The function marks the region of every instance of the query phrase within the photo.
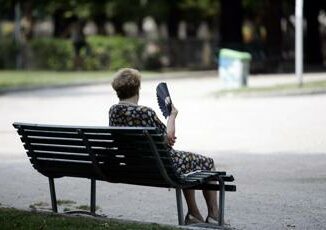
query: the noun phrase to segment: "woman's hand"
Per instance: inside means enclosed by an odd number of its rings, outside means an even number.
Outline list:
[[[171,108],[172,107],[170,116],[172,116],[176,117],[178,113],[178,111],[175,107],[174,104],[171,104]]]
[[[178,137],[173,136],[175,135],[169,135],[168,133],[167,138],[168,145],[172,147],[174,145],[177,138]]]
[[[177,116],[178,112],[178,111],[174,106],[172,103],[172,108],[170,116],[168,117],[167,126],[167,138],[168,144],[172,147],[175,143],[176,139],[177,139],[175,135],[175,120]]]

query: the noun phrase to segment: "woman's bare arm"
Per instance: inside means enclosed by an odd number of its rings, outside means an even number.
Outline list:
[[[168,144],[171,146],[173,146],[175,142],[176,138],[175,133],[175,122],[178,112],[178,111],[174,106],[172,103],[172,110],[170,116],[168,117],[167,124],[167,134]]]

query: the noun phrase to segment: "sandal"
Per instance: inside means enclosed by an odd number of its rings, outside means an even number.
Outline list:
[[[211,224],[218,225],[219,224],[218,220],[210,216],[207,216],[206,221],[204,222]]]
[[[195,224],[199,223],[203,223],[204,222],[199,219],[188,213],[185,218],[185,225]]]

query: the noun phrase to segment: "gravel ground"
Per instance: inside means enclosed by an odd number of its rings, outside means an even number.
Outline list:
[[[167,80],[174,101],[180,112],[178,116],[177,125],[178,141],[175,148],[198,152],[213,157],[218,170],[225,170],[233,174],[236,180],[237,193],[227,193],[226,208],[226,221],[238,229],[326,229],[326,99],[325,95],[267,98],[216,98],[213,94],[219,86],[218,80],[212,76],[198,79],[171,79]],[[97,85],[72,88],[47,89],[4,95],[0,97],[0,193],[0,205],[27,209],[32,205],[42,208],[48,209],[50,203],[47,179],[32,168],[25,154],[17,134],[11,125],[13,121],[60,124],[106,125],[109,106],[117,101],[109,85]],[[98,182],[97,197],[101,212],[111,217],[162,223],[177,223],[175,200],[175,192],[162,189]],[[66,205],[60,208],[73,208],[78,205],[88,204],[90,184],[86,179],[64,178],[56,181],[58,199],[77,201],[70,207]],[[158,111],[155,99],[155,87],[158,81],[145,81],[142,86],[140,103],[150,106]],[[280,81],[288,83],[293,80],[289,77],[285,78],[270,76],[265,79],[253,77],[250,84],[265,85]],[[204,202],[198,191],[199,206],[205,216]],[[40,201],[42,205],[37,206]]]
[[[230,171],[235,177],[238,191],[234,193],[227,193],[226,200],[226,222],[237,229],[326,229],[326,201],[325,197],[326,191],[326,155],[318,154],[300,155],[300,157],[293,154],[270,154],[262,155],[226,153],[215,155],[214,159],[218,169]],[[174,190],[163,189],[98,182],[97,193],[97,203],[100,208],[100,212],[108,216],[108,217],[169,224],[177,224],[177,217]],[[6,185],[0,187],[0,200],[3,205],[26,209],[31,205],[41,202],[46,203],[36,208],[50,209],[50,201],[47,178],[39,174],[31,168],[30,164],[26,159],[17,161],[5,161],[0,164],[1,177],[0,181],[1,185]],[[61,200],[69,200],[77,202],[76,204],[59,206],[65,208],[73,209],[74,206],[89,204],[90,182],[85,179],[63,178],[56,180],[57,192],[57,198]],[[202,196],[197,192],[198,203],[204,215],[207,215]]]

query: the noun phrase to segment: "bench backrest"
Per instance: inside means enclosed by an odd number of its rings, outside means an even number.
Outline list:
[[[44,175],[50,177],[61,177],[65,176],[91,178],[118,183],[124,183],[165,187],[171,187],[171,182],[177,181],[178,179],[173,169],[168,152],[168,146],[165,144],[163,135],[158,132],[156,128],[142,127],[100,127],[44,125],[21,123],[13,123],[14,127],[17,129],[32,164],[34,168]]]

